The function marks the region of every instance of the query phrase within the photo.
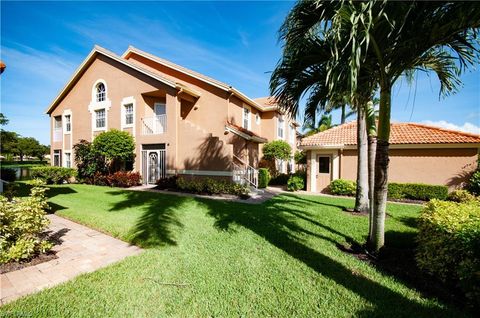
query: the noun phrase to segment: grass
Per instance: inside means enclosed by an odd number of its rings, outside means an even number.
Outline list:
[[[338,250],[336,243],[364,242],[368,226],[367,218],[341,212],[343,207],[353,207],[352,199],[294,195],[282,195],[259,205],[244,204],[83,185],[66,185],[52,188],[49,192],[50,201],[57,214],[111,234],[116,237],[147,248],[145,252],[93,273],[83,275],[67,283],[0,307],[0,314],[16,312],[41,317],[71,316],[80,317],[117,317],[121,316],[150,317],[166,316],[185,317],[197,316],[314,317],[460,317],[466,313],[420,294],[397,279],[379,271],[368,264]],[[414,221],[421,207],[411,205],[389,204],[386,231],[387,244],[395,246],[411,245],[416,232]],[[183,287],[169,286],[160,283],[180,283],[189,285]]]

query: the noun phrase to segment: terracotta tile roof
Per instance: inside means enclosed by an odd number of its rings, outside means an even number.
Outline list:
[[[261,139],[267,141],[267,139],[257,134],[250,130],[249,130],[237,125],[230,122],[227,122],[227,126],[233,128],[233,129],[238,131],[251,137],[256,137],[256,139]]]
[[[390,144],[444,144],[467,143],[480,143],[480,135],[471,134],[458,131],[449,130],[415,123],[391,123]],[[327,147],[350,145],[356,145],[356,120],[348,123],[334,127],[330,129],[302,139],[301,146],[312,146]]]

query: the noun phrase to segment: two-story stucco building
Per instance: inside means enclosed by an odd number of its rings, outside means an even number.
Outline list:
[[[51,156],[53,165],[70,167],[74,165],[73,145],[82,139],[91,141],[100,133],[114,128],[131,133],[136,142],[134,169],[140,172],[145,183],[151,183],[170,174],[232,178],[237,181],[241,179],[256,185],[256,172],[261,155],[261,144],[276,139],[283,139],[291,144],[294,152],[296,148],[296,122],[283,114],[270,98],[252,99],[231,86],[132,47],[121,56],[100,47],[95,46],[48,108],[47,113],[51,118]],[[292,164],[283,163],[280,168],[284,173]]]

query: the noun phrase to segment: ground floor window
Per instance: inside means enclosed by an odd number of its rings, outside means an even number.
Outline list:
[[[71,168],[71,153],[67,153],[66,151],[65,156],[65,165],[67,168]]]
[[[56,166],[61,166],[61,150],[54,150],[53,159],[53,165]]]

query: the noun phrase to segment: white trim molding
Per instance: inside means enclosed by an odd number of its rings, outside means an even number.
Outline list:
[[[121,102],[121,130],[125,129],[126,128],[132,128],[132,134],[135,138],[136,122],[136,101],[133,95],[128,97],[124,97]],[[125,106],[130,104],[134,105],[133,106],[133,123],[131,124],[126,124],[126,119]]]

